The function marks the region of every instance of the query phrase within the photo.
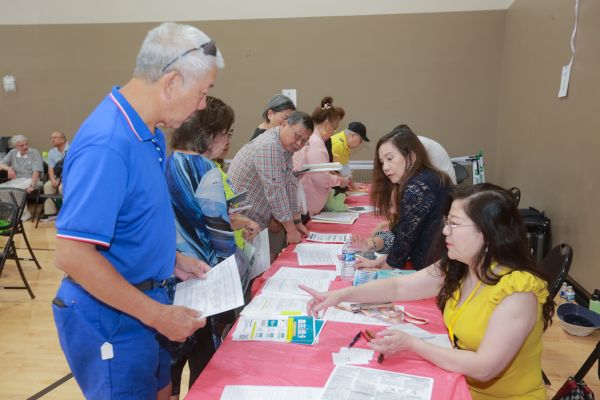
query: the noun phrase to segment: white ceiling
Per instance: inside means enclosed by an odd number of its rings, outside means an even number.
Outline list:
[[[179,21],[228,20],[237,19],[286,18],[328,16],[369,15],[491,10],[508,9],[514,0],[278,0],[112,0],[0,0],[0,25],[44,24],[110,23],[133,22]]]

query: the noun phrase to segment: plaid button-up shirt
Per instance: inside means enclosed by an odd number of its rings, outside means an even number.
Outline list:
[[[245,204],[249,204],[253,208],[243,211],[244,215],[258,223],[262,229],[267,227],[271,217],[279,221],[292,221],[294,213],[300,213],[297,192],[298,179],[293,175],[292,153],[285,150],[282,146],[279,135],[279,126],[268,130],[258,137],[242,147],[235,156],[228,170],[228,174],[237,192],[247,191]]]

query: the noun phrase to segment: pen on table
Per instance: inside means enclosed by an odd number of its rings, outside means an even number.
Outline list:
[[[357,342],[360,337],[362,333],[362,331],[359,331],[354,337],[348,346],[349,348],[353,347],[353,345]]]

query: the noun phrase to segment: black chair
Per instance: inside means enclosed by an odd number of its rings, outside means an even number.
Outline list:
[[[542,260],[539,268],[548,280],[548,289],[550,298],[554,299],[558,293],[569,272],[573,256],[573,250],[570,245],[563,243],[554,247]],[[542,372],[542,377],[546,385],[550,385],[551,383],[543,371]]]
[[[62,183],[62,178],[59,178],[58,182],[58,186],[54,192],[55,193],[43,193],[43,189],[39,192],[38,192],[36,200],[33,214],[33,218],[36,222],[34,227],[37,228],[39,224],[41,218],[44,212],[44,205],[46,200],[48,199],[54,202],[58,211],[59,207],[60,208],[62,200],[62,193],[60,193],[60,187]]]
[[[25,231],[23,223],[21,219],[24,210],[27,205],[27,193],[24,189],[10,188],[0,188],[0,201],[12,204],[16,206],[18,210],[17,226],[16,226],[14,234],[21,234],[23,238],[30,255],[30,258],[18,258],[23,261],[33,261],[40,270],[41,266],[36,257],[31,246]]]
[[[540,265],[540,270],[544,273],[548,280],[548,289],[550,294],[550,298],[555,298],[559,291],[569,272],[573,256],[573,248],[569,245],[564,243],[554,247],[543,259]]]
[[[0,202],[0,235],[5,241],[1,255],[0,264],[0,275],[2,274],[7,260],[14,260],[16,264],[19,273],[24,285],[22,286],[0,286],[0,288],[9,289],[26,289],[33,300],[35,297],[21,267],[20,260],[17,254],[14,240],[14,236],[18,231],[20,223],[20,210],[13,202]]]
[[[463,165],[456,162],[452,162],[455,172],[457,183],[458,184],[460,184],[464,182],[469,176],[469,174],[467,168]]]
[[[519,188],[515,187],[512,187],[506,190],[512,195],[510,196],[512,196],[516,206],[518,207],[520,202],[521,194],[521,192]]]

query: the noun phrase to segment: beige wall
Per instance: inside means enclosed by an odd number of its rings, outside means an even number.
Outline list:
[[[305,18],[270,20],[214,21],[195,23],[216,39],[225,56],[226,67],[220,75],[213,93],[231,104],[238,115],[231,156],[247,141],[259,121],[266,99],[283,88],[297,88],[300,109],[311,112],[323,96],[330,95],[348,112],[343,124],[359,119],[367,125],[369,136],[376,139],[399,123],[408,123],[416,132],[443,142],[451,155],[464,155],[484,149],[489,162],[493,162],[499,82],[506,11],[478,11],[472,12],[350,17]],[[34,147],[47,148],[51,130],[60,128],[72,136],[85,117],[114,84],[122,84],[129,78],[139,46],[146,32],[153,24],[124,24],[0,26],[0,76],[11,72],[17,79],[17,94],[9,95],[0,90],[0,107],[1,135],[29,134]],[[373,142],[355,154],[354,159],[372,159],[374,146]],[[493,178],[494,172],[491,167],[488,172]]]
[[[574,259],[570,274],[589,291],[600,287],[600,271],[597,266],[600,255],[599,237],[600,215],[598,208],[600,173],[598,150],[600,146],[600,114],[599,110],[600,80],[600,1],[582,1],[576,44],[577,48],[568,97],[557,99],[561,68],[571,57],[569,43],[574,21],[574,1],[554,0],[517,0],[507,13],[505,44],[498,126],[496,171],[501,184],[520,187],[523,195],[521,202],[523,206],[531,205],[543,210],[552,218],[553,243],[567,242],[574,247]]]

